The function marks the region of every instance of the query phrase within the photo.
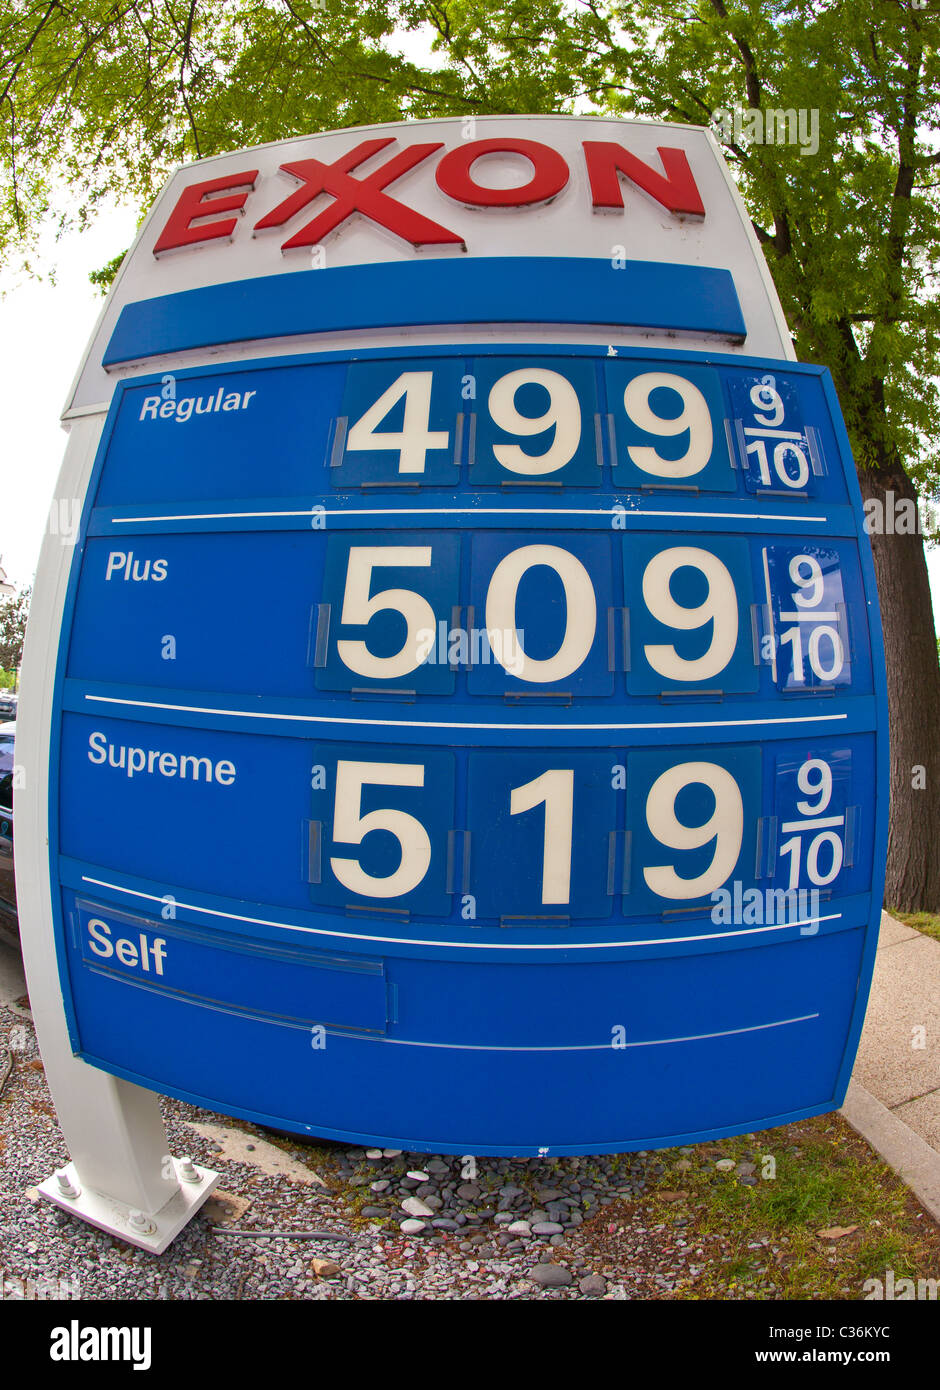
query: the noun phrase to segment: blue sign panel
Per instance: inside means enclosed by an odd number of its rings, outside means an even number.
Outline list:
[[[861,1026],[879,922],[886,834],[886,695],[875,582],[854,469],[829,377],[817,367],[729,355],[541,346],[378,349],[204,367],[120,381],[102,439],[76,547],[58,660],[53,758],[60,790],[49,829],[62,977],[74,1050],[100,1068],[198,1104],[298,1132],[452,1153],[576,1153],[648,1148],[780,1124],[842,1103]]]

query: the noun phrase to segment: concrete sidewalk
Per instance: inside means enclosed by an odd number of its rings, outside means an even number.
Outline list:
[[[870,998],[852,1081],[842,1113],[909,1185],[934,1218],[940,1222],[940,943],[882,913],[880,937]]]

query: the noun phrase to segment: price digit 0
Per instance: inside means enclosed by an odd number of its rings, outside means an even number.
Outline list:
[[[486,626],[496,660],[519,679],[535,683],[555,682],[572,674],[586,659],[592,647],[596,630],[596,598],[589,574],[577,557],[560,547],[537,544],[518,548],[499,562],[491,578],[486,597]],[[554,569],[564,587],[566,606],[566,625],[562,642],[554,656],[542,660],[528,656],[523,648],[516,625],[516,607],[518,586],[529,569],[539,564]]]

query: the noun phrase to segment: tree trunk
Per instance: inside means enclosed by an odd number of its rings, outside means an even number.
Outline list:
[[[916,506],[918,494],[900,464],[874,472],[860,471],[859,480],[864,501],[877,501],[871,538],[885,643],[890,733],[890,821],[884,906],[902,911],[940,911],[940,672],[927,568],[921,534],[898,534],[898,503],[907,498]]]

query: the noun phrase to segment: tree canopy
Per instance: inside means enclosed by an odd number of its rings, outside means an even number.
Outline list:
[[[7,672],[15,673],[20,666],[30,601],[31,592],[28,588],[10,596],[0,599],[0,669]]]
[[[0,23],[0,124],[4,186],[0,204],[0,252],[24,251],[43,217],[81,226],[107,196],[133,200],[143,209],[176,163],[241,147],[351,124],[455,114],[587,112],[648,116],[708,125],[716,109],[788,109],[818,112],[819,151],[807,155],[800,145],[723,140],[764,248],[802,359],[826,363],[833,372],[860,468],[878,468],[899,455],[919,482],[933,490],[940,473],[940,411],[934,379],[940,369],[940,315],[934,274],[940,252],[938,15],[910,0],[643,0],[615,1],[489,0],[260,0],[11,0]],[[71,194],[65,206],[53,195],[64,183]]]
[[[827,365],[833,374],[866,496],[887,507],[897,497],[940,494],[940,313],[935,272],[940,256],[940,14],[930,0],[272,0],[7,0],[0,23],[0,255],[28,260],[37,228],[46,218],[81,227],[109,197],[134,201],[143,211],[176,163],[336,127],[437,116],[576,112],[713,124],[715,112],[800,112],[818,124],[818,144],[752,138],[746,124],[725,121],[718,132],[771,269],[801,360]],[[940,908],[940,677],[921,536],[883,535],[872,537],[887,644],[892,728],[892,834],[887,899],[896,906]],[[926,788],[911,796],[910,768],[926,766]]]

